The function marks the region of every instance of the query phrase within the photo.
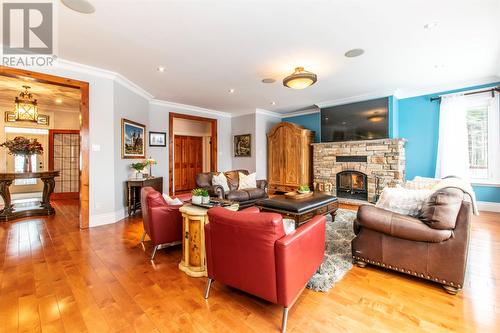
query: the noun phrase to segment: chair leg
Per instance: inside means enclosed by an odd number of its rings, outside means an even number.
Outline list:
[[[363,261],[357,260],[355,262],[356,266],[360,267],[361,268],[365,268],[367,265],[367,263]]]
[[[154,258],[156,254],[157,250],[159,246],[157,245],[155,246],[154,246],[152,254],[150,260],[154,260]]]
[[[146,231],[144,231],[141,237],[140,242],[141,243],[143,243],[145,239],[146,233]]]
[[[213,281],[213,279],[209,278],[208,277],[205,293],[204,298],[207,299],[208,299],[211,285]]]
[[[282,327],[281,331],[282,333],[286,333],[286,329],[288,316],[288,310],[290,310],[286,307],[284,307],[283,310],[282,323]]]
[[[448,293],[452,295],[456,295],[460,290],[460,289],[450,286],[446,285],[442,285],[442,286],[445,290]]]

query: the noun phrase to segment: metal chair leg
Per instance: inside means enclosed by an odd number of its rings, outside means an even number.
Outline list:
[[[154,246],[152,254],[150,260],[154,260],[154,258],[156,254],[157,250],[159,246],[157,245],[155,246]]]
[[[290,310],[286,307],[283,308],[282,324],[282,328],[281,332],[284,333],[286,333],[286,329],[288,316],[288,310]]]
[[[145,239],[146,233],[146,231],[144,231],[141,237],[140,242],[143,243]]]
[[[204,298],[207,299],[208,299],[209,295],[210,288],[213,281],[213,279],[209,278],[208,277],[205,293]]]

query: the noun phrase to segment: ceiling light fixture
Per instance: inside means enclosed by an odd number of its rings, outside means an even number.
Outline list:
[[[233,94],[235,91],[235,89],[232,88],[227,91],[231,94]]]
[[[158,66],[157,69],[158,72],[165,72],[166,68],[165,70],[165,67],[161,66]]]
[[[375,113],[371,116],[370,115],[367,119],[371,122],[375,122],[375,123],[383,121],[385,118],[384,116],[380,115],[379,116],[377,112]]]
[[[317,80],[317,75],[311,72],[307,71],[302,67],[296,67],[294,72],[290,75],[283,79],[283,85],[290,88],[295,89],[303,89],[308,87],[314,84]]]
[[[37,100],[33,98],[33,95],[29,92],[30,86],[22,86],[25,90],[20,93],[18,97],[15,97],[15,104],[14,109],[15,117],[15,121],[19,121],[38,122],[38,113]]]
[[[276,80],[272,78],[265,78],[260,82],[264,83],[269,84],[276,82]]]
[[[430,30],[435,28],[439,25],[438,24],[437,22],[430,22],[432,23],[428,23],[423,26],[424,28],[425,29]]]
[[[276,103],[277,102],[273,101],[272,100],[271,105],[275,106],[273,105],[276,105]]]
[[[91,3],[86,0],[61,0],[61,1],[64,5],[70,9],[80,13],[87,14],[91,14],[95,12],[95,8]]]
[[[352,49],[348,51],[344,54],[346,56],[344,57],[352,58],[357,57],[363,55],[365,51],[363,49],[357,48],[356,49]]]

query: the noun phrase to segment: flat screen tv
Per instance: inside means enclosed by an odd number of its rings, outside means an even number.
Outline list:
[[[330,107],[321,109],[321,142],[334,142],[345,141],[370,140],[388,138],[388,98],[380,98],[372,100]]]

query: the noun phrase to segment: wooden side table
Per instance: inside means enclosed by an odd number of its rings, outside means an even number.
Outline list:
[[[207,213],[208,209],[192,205],[193,204],[186,204],[178,210],[182,213],[183,221],[183,231],[182,248],[183,250],[182,259],[179,265],[179,269],[192,277],[202,277],[207,276],[205,241],[205,233],[204,228],[205,224],[209,223]],[[226,208],[236,212],[239,207],[238,203],[224,208]]]
[[[154,188],[157,192],[163,193],[163,177],[152,177],[154,178],[136,179],[130,179],[126,181],[127,195],[127,200],[128,216],[135,213],[137,209],[140,209],[140,192],[141,188],[149,186]]]

